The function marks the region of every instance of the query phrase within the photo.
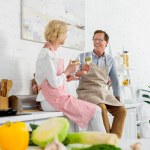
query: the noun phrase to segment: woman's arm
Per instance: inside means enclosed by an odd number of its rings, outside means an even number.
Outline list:
[[[57,75],[57,66],[56,62],[57,63],[55,58],[51,58],[47,56],[45,57],[44,58],[39,60],[38,62],[38,66],[39,66],[41,71],[43,72],[44,78],[46,78],[51,86],[54,88],[57,88],[63,84],[64,84],[64,83],[66,80],[66,75],[63,73],[59,75]]]
[[[40,60],[39,60],[38,64],[41,64],[39,65],[40,67],[40,71],[41,69],[43,73],[45,78],[47,79],[49,83],[53,88],[57,88],[66,82],[67,79],[66,78],[69,74],[76,71],[78,66],[79,65],[71,64],[69,63],[67,67],[63,73],[59,75],[57,75],[57,59],[53,58],[51,58],[48,56],[46,56],[46,57]]]

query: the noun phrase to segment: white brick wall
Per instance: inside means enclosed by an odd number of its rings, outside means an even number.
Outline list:
[[[31,93],[31,80],[33,76],[35,60],[38,51],[41,44],[39,44],[32,42],[21,40],[20,36],[21,31],[20,26],[21,28],[20,20],[21,22],[20,13],[20,0],[4,0],[0,1],[0,18],[1,22],[0,29],[0,79],[6,78],[14,80],[13,81],[13,87],[10,92],[10,96],[12,94],[18,94],[27,95]]]
[[[32,93],[31,86],[31,79],[33,78],[33,74],[35,70],[35,61],[38,53],[43,45],[44,44],[23,40],[21,38],[21,19],[20,12],[21,14],[20,7],[20,0],[1,0],[0,3],[0,22],[1,20],[0,29],[0,79],[8,78],[13,80],[13,87],[10,92],[10,95],[14,94],[15,95],[28,95]],[[80,51],[75,51],[68,49],[62,47],[60,53],[61,57],[65,56],[65,64],[66,66],[68,61],[73,55],[77,55]]]
[[[114,55],[118,52],[122,52],[122,48],[124,45],[125,50],[129,51],[129,55],[130,63],[131,67],[135,69],[134,71],[131,71],[133,83],[135,83],[135,86],[140,88],[145,87],[149,84],[150,86],[150,62],[149,58],[150,54],[150,18],[150,9],[149,11],[150,1],[148,0],[131,0],[133,1],[127,0],[117,0],[113,1],[109,0],[94,0],[90,1],[86,1],[85,10],[86,26],[85,39],[86,43],[85,48],[88,49],[92,49],[92,37],[93,33],[96,29],[100,29],[104,30],[109,33],[112,51]]]
[[[85,48],[87,52],[93,49],[91,40],[93,35],[94,30],[98,29],[102,29],[107,31],[110,36],[110,40],[112,48],[114,54],[118,51],[122,51],[122,47],[124,44],[125,49],[130,51],[130,60],[132,65],[136,70],[136,72],[133,72],[133,77],[137,86],[141,87],[146,86],[150,81],[150,63],[149,59],[150,53],[150,46],[149,42],[150,36],[150,19],[150,12],[148,7],[150,2],[147,0],[132,0],[132,4],[129,0],[118,0],[114,1],[106,0],[105,1],[99,0],[94,0],[90,1],[85,1],[85,21],[86,29],[85,36],[86,46]],[[20,0],[1,0],[0,3],[0,61],[0,79],[4,78],[8,78],[13,79],[14,84],[10,94],[19,94],[26,95],[31,94],[31,81],[35,68],[35,62],[37,55],[41,48],[43,44],[20,39],[21,31]],[[78,54],[80,51],[64,48],[62,47],[60,51],[61,56],[65,58],[66,62],[74,55]]]

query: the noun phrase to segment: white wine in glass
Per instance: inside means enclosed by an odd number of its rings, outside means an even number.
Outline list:
[[[75,59],[71,60],[71,63],[77,65],[81,64],[80,63],[80,56],[76,57]]]
[[[80,63],[80,61],[78,60],[71,60],[71,63],[74,64],[79,65]]]
[[[90,53],[86,53],[85,56],[85,61],[88,65],[89,64],[92,62],[92,54]]]
[[[80,56],[76,57],[75,59],[71,60],[71,63],[78,66],[80,65]],[[74,76],[75,76],[76,72],[72,73],[70,74]],[[76,69],[76,71],[77,71],[77,70]]]

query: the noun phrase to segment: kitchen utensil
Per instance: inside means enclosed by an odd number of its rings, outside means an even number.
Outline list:
[[[7,109],[4,109],[0,110],[0,117],[5,116],[9,116],[16,115],[17,111],[18,110],[14,110],[11,108]]]
[[[4,97],[0,96],[0,109],[8,109],[8,97]]]
[[[6,95],[8,98],[8,94],[13,84],[12,80],[8,80],[7,82],[7,86]]]
[[[2,79],[1,82],[1,94],[0,94],[2,97],[6,97],[6,94],[7,90],[6,92],[7,88],[7,81],[9,80],[5,79]]]

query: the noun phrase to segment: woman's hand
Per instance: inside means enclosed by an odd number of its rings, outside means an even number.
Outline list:
[[[79,66],[79,64],[74,64],[70,62],[67,67],[65,71],[64,72],[66,75],[66,77],[72,73],[76,72]]]
[[[67,82],[69,82],[73,80],[77,80],[78,78],[78,77],[70,75],[69,75],[65,78],[67,78]]]
[[[35,83],[32,87],[33,92],[36,94],[38,94],[38,85],[36,84]]]

